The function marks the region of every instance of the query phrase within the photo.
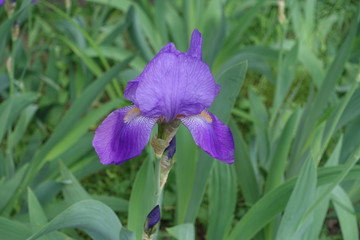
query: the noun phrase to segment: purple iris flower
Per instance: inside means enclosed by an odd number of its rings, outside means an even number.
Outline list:
[[[140,154],[147,144],[149,140],[153,126],[157,123],[161,123],[173,121],[181,121],[191,133],[197,145],[211,156],[231,165],[234,161],[234,142],[230,129],[213,114],[204,109],[210,107],[221,88],[216,83],[208,65],[202,61],[202,36],[198,30],[194,30],[190,42],[190,47],[186,53],[180,52],[173,43],[169,43],[161,49],[159,53],[149,62],[141,74],[136,78],[128,83],[124,96],[135,104],[111,112],[100,126],[96,129],[93,144],[102,164],[120,164]]]

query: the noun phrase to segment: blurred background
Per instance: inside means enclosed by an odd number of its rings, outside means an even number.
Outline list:
[[[360,212],[360,166],[356,163],[359,158],[360,134],[360,47],[359,0],[196,0],[77,0],[21,1],[7,0],[0,9],[0,239],[26,239],[73,204],[85,199],[95,199],[110,207],[126,229],[127,239],[141,234],[146,215],[151,209],[153,171],[151,163],[154,158],[152,149],[148,146],[143,154],[119,166],[102,166],[91,144],[95,129],[110,112],[130,104],[122,95],[127,83],[141,73],[145,66],[166,43],[173,42],[180,51],[187,51],[192,30],[196,28],[203,34],[203,59],[210,67],[222,91],[211,110],[232,128],[236,146],[235,165],[228,166],[207,156],[198,149],[187,130],[182,126],[178,132],[176,162],[164,191],[160,239],[358,239]],[[80,227],[62,230],[43,239],[90,239],[88,230]]]

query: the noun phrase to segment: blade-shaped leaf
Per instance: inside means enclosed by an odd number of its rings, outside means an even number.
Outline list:
[[[119,240],[119,236],[122,226],[116,215],[109,207],[98,201],[94,200],[84,200],[74,204],[61,213],[53,219],[40,230],[30,237],[28,240],[33,240],[37,239],[45,234],[61,229],[68,228],[78,228],[84,231],[90,235],[94,240]]]
[[[189,223],[185,223],[185,224],[178,225],[170,228],[167,228],[167,230],[170,234],[172,236],[179,240],[194,240],[195,238],[195,230],[193,224]]]
[[[219,95],[215,100],[210,110],[212,112],[218,116],[222,120],[227,123],[230,117],[231,110],[239,93],[241,87],[244,80],[247,67],[247,62],[243,62],[229,68],[217,76],[218,82],[222,89]],[[213,164],[213,158],[202,151],[199,154],[199,159],[197,163],[196,168],[194,183],[192,184],[193,188],[188,191],[192,191],[191,196],[187,210],[185,218],[185,222],[194,222],[199,208],[201,203],[202,198],[205,191],[206,184]],[[187,176],[186,172],[181,173]]]

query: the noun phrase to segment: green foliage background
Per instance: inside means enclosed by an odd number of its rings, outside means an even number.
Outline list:
[[[178,131],[176,162],[170,174],[163,197],[160,239],[247,239],[268,240],[359,239],[360,199],[360,69],[360,6],[357,0],[290,0],[284,1],[256,0],[153,0],[117,0],[39,1],[35,3],[25,0],[0,6],[0,238],[5,240],[42,239],[140,239],[146,216],[154,205],[154,153],[148,146],[142,155],[120,166],[102,166],[91,144],[94,131],[104,117],[113,110],[131,104],[122,96],[126,83],[136,77],[144,67],[165,44],[172,40],[180,51],[187,51],[191,31],[197,27],[203,35],[203,54],[222,90],[210,110],[231,127],[236,145],[235,164],[230,166],[211,158],[196,147],[189,132],[183,126]]]

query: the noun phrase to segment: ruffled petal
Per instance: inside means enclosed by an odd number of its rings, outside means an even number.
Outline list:
[[[137,102],[135,94],[138,86],[138,84],[142,79],[142,75],[140,75],[133,80],[129,81],[126,88],[124,92],[125,97],[136,105],[137,105]],[[159,51],[159,52],[157,55],[164,53],[172,53],[176,55],[178,55],[182,53],[180,51],[176,49],[175,45],[171,42],[167,44]]]
[[[204,110],[199,114],[194,116],[186,117],[180,117],[181,122],[188,128],[192,135],[196,144],[200,147],[211,156],[217,159],[226,163],[231,164],[234,162],[234,141],[230,129],[214,115],[208,111]]]
[[[198,59],[198,60],[202,60],[202,37],[200,32],[196,29],[195,29],[192,34],[191,40],[190,42],[190,46],[187,52],[187,54]]]
[[[94,138],[92,144],[99,157],[102,164],[120,164],[136,156],[140,155],[142,151],[147,144],[149,140],[153,126],[154,126],[157,120],[155,119],[144,117],[136,106],[129,106],[114,111],[107,116],[100,126],[96,129]]]
[[[156,56],[146,67],[140,76],[141,80],[138,84],[136,91],[136,104],[141,110],[144,115],[148,117],[157,117],[164,116],[167,121],[173,120],[177,115],[182,115],[187,116],[199,114],[205,108],[210,107],[219,90],[219,86],[215,82],[214,78],[208,66],[203,62],[195,58],[183,53],[178,55],[171,53],[163,53]]]
[[[182,53],[182,52],[175,48],[177,47],[173,44],[175,43],[169,42],[171,43],[166,44],[159,52],[157,55],[161,54],[162,53],[172,53],[176,55],[178,55]]]

